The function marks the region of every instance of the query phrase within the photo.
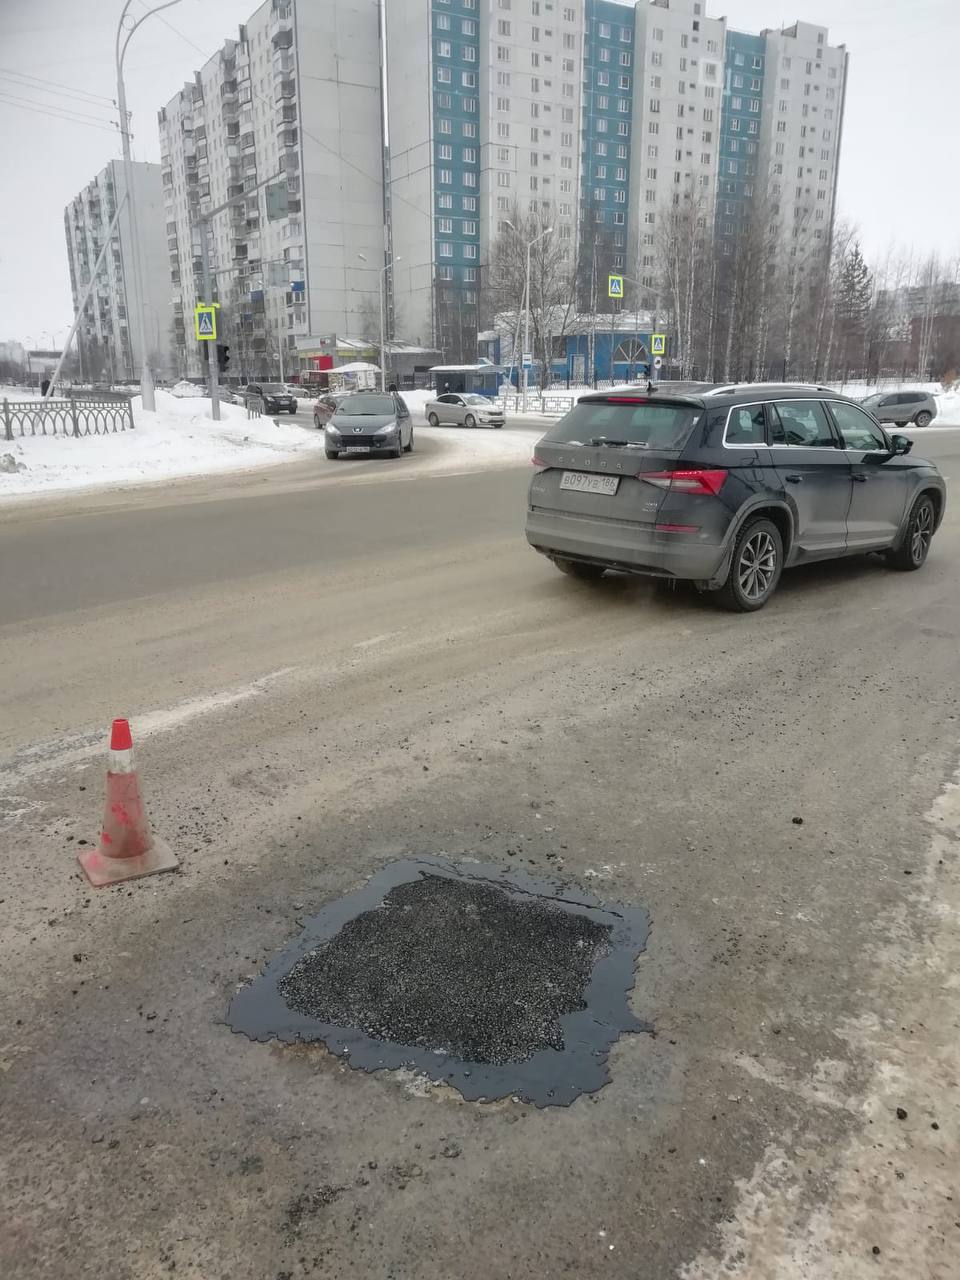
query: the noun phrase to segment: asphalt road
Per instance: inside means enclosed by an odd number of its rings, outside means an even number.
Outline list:
[[[960,1105],[960,801],[957,790],[960,507],[951,505],[924,571],[905,576],[866,559],[791,572],[763,613],[727,616],[693,593],[664,594],[621,577],[590,586],[564,579],[522,543],[525,470],[518,466],[481,473],[319,471],[315,466],[0,510],[0,846],[0,1273],[5,1277],[268,1279],[430,1280],[608,1275],[626,1280],[880,1276],[940,1280],[956,1276]],[[650,911],[653,929],[637,966],[631,1009],[655,1034],[623,1036],[610,1053],[611,1084],[565,1108],[470,1103],[409,1073],[353,1071],[322,1049],[251,1042],[223,1025],[230,998],[312,914],[392,861],[418,855],[516,868]],[[94,894],[79,877],[74,854],[100,823],[107,725],[130,714],[152,821],[181,857],[181,872]],[[960,433],[929,431],[920,446],[960,478]]]

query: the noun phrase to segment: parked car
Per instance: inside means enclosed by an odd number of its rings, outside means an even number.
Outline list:
[[[412,420],[406,404],[397,393],[357,392],[345,396],[324,428],[326,457],[334,459],[342,455],[356,455],[387,452],[398,458],[405,452],[412,452],[414,443]]]
[[[315,427],[320,430],[325,426],[335,412],[338,406],[346,397],[348,393],[333,393],[324,391],[317,396],[313,408],[313,416]]]
[[[502,429],[505,421],[504,413],[497,405],[485,397],[478,394],[468,393],[445,393],[426,403],[424,410],[428,422],[433,427],[446,423],[472,428],[479,425]]]
[[[926,427],[937,415],[937,405],[934,396],[922,391],[897,391],[899,392],[876,393],[860,401],[881,423],[890,423],[903,426],[912,423],[919,427]]]
[[[249,383],[246,388],[246,395],[257,395],[262,399],[264,411],[268,414],[287,412],[295,415],[298,407],[297,400],[281,383]]]
[[[699,383],[666,383],[654,389],[619,389],[584,396],[536,445],[526,524],[526,540],[569,576],[598,580],[608,568],[672,580],[692,580],[731,610],[750,611],[761,608],[774,592],[784,568],[813,561],[880,551],[894,569],[913,570],[922,567],[945,508],[946,486],[934,463],[910,456],[913,441],[902,435],[890,436],[856,401],[819,387],[778,385],[715,386]]]

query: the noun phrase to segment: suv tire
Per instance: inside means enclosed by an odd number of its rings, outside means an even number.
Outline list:
[[[926,410],[922,410],[916,414],[913,421],[918,428],[926,428],[932,420],[932,416],[930,412]]]
[[[572,560],[560,557],[553,557],[553,563],[564,574],[583,581],[598,581],[605,573],[603,566]]]
[[[440,425],[439,417],[435,412],[431,412],[428,416],[428,422],[431,427],[435,428]]]
[[[746,520],[736,537],[727,580],[717,593],[718,602],[726,609],[738,612],[752,612],[762,608],[776,589],[783,569],[783,546],[780,531],[772,521],[763,517]]]
[[[887,553],[888,564],[901,571],[913,571],[921,568],[926,561],[936,522],[936,513],[933,501],[928,494],[922,494],[915,502],[908,519],[906,530],[901,545]]]

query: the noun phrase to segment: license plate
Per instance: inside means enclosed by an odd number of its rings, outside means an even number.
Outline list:
[[[347,446],[340,450],[342,453],[351,454],[363,454],[371,452],[369,446]]]
[[[607,476],[588,473],[564,471],[562,475],[560,485],[560,489],[608,495],[613,495],[617,492],[619,481],[619,476]]]

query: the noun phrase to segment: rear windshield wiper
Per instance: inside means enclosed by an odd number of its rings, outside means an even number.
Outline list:
[[[647,446],[641,442],[616,439],[612,439],[604,437],[595,437],[590,440],[590,444],[595,447],[639,447],[644,448]]]

